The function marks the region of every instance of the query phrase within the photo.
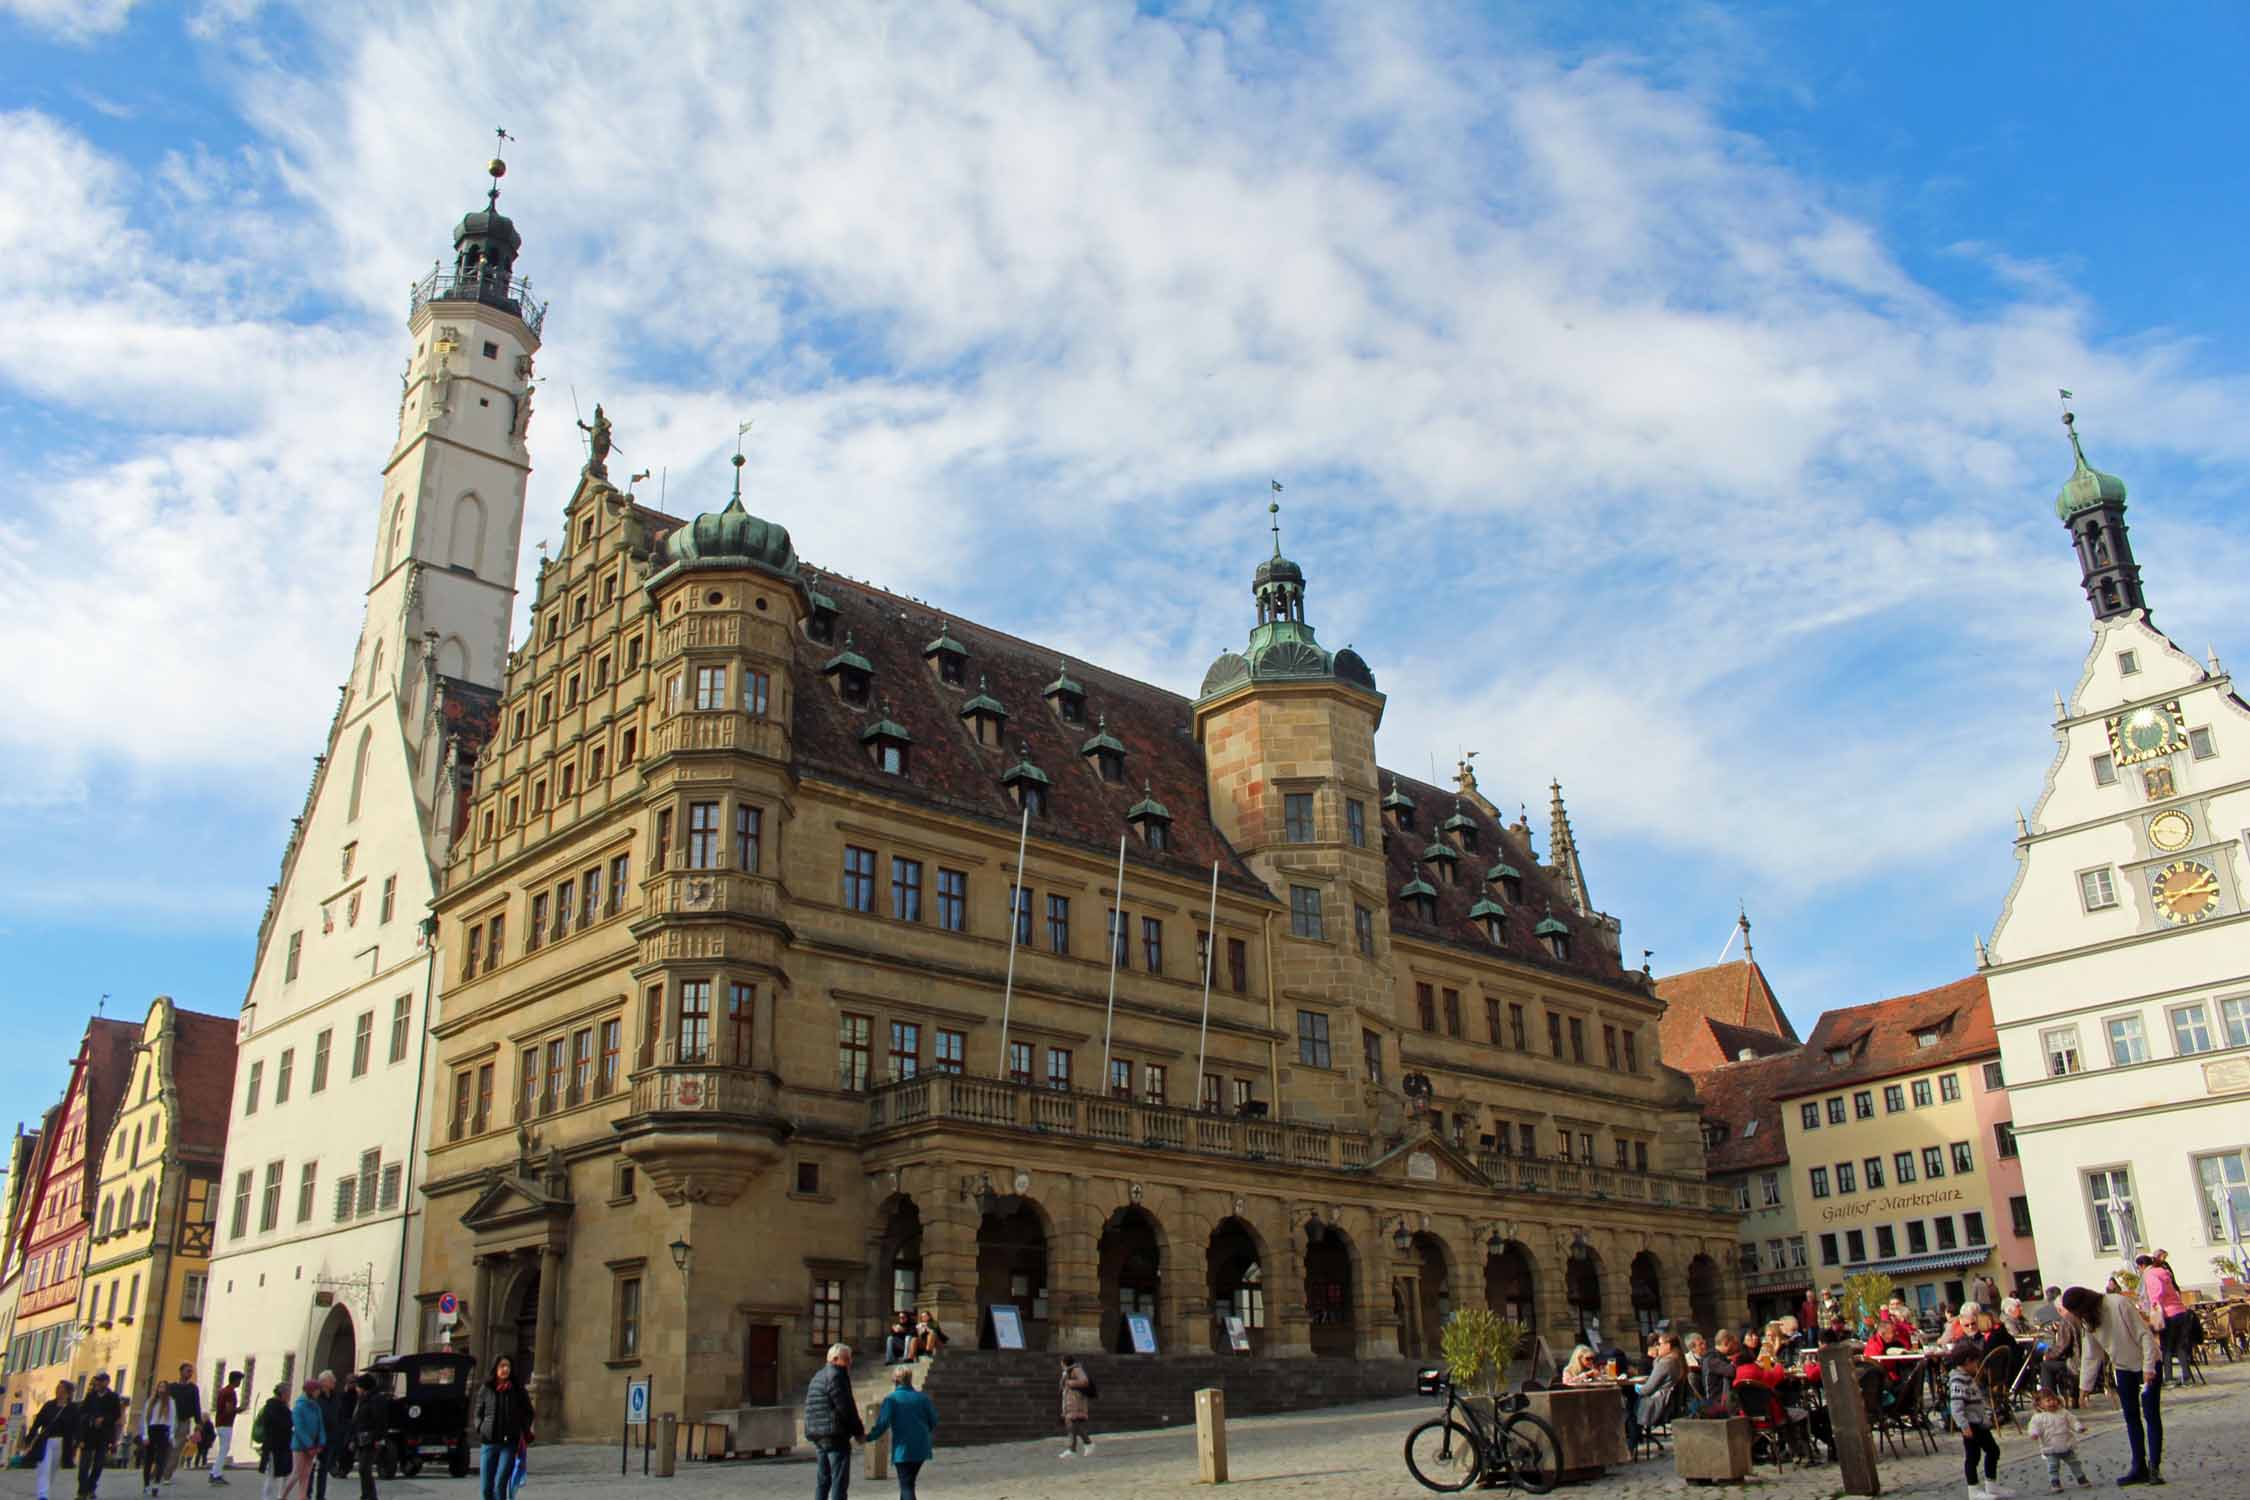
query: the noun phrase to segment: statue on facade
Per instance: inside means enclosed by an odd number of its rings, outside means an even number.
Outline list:
[[[594,417],[591,424],[582,420],[578,421],[579,428],[589,434],[589,460],[585,467],[587,473],[599,478],[607,479],[606,461],[612,449],[612,425],[598,402],[594,410]]]

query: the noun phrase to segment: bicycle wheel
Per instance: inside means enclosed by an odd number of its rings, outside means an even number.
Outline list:
[[[1554,1430],[1545,1420],[1530,1412],[1518,1412],[1506,1418],[1498,1439],[1498,1460],[1514,1486],[1530,1494],[1543,1495],[1554,1489],[1561,1475],[1560,1445]]]
[[[1423,1487],[1442,1493],[1458,1493],[1475,1482],[1483,1466],[1483,1458],[1475,1434],[1456,1420],[1442,1418],[1430,1420],[1410,1431],[1405,1443],[1405,1459],[1411,1474]]]

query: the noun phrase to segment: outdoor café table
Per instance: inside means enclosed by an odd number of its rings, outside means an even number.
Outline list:
[[[1937,1377],[1941,1364],[1939,1351],[1926,1347],[1912,1352],[1890,1352],[1872,1357],[1871,1362],[1888,1370],[1910,1367],[1901,1379],[1902,1390],[1918,1381],[1924,1384],[1923,1400],[1924,1410],[1935,1415],[1949,1432],[1953,1430],[1948,1405]]]

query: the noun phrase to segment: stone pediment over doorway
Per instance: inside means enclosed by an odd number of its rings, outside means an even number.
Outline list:
[[[1424,1131],[1370,1161],[1363,1170],[1367,1176],[1384,1180],[1441,1186],[1490,1188],[1490,1180],[1479,1170],[1474,1160],[1433,1132]]]
[[[546,1171],[529,1159],[521,1159],[514,1170],[495,1170],[460,1219],[476,1238],[480,1251],[559,1242],[566,1236],[568,1222],[574,1210],[567,1172],[561,1170],[559,1159],[548,1162]]]

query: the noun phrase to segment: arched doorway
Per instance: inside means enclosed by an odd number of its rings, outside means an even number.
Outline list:
[[[1498,1250],[1489,1252],[1485,1269],[1485,1289],[1488,1308],[1499,1317],[1521,1323],[1528,1329],[1536,1331],[1535,1288],[1533,1265],[1528,1251],[1520,1242],[1507,1241]]]
[[[878,1310],[886,1328],[892,1315],[899,1310],[914,1310],[918,1304],[920,1288],[922,1227],[918,1209],[912,1199],[902,1195],[892,1200],[886,1214],[879,1248],[877,1271]]]
[[[1136,1351],[1127,1319],[1138,1316],[1147,1318],[1153,1332],[1157,1322],[1163,1258],[1160,1232],[1152,1216],[1135,1204],[1113,1212],[1097,1244],[1101,1312],[1106,1348],[1123,1354]]]
[[[1599,1348],[1602,1340],[1601,1258],[1591,1245],[1581,1241],[1572,1248],[1565,1273],[1566,1300],[1578,1341]]]
[[[527,1382],[538,1367],[536,1341],[541,1274],[534,1264],[519,1274],[506,1302],[502,1325],[497,1331],[504,1346],[488,1352],[486,1371],[498,1357],[504,1354],[511,1357],[516,1380]]]
[[[1350,1358],[1355,1355],[1354,1310],[1354,1253],[1348,1236],[1340,1229],[1316,1219],[1306,1226],[1307,1247],[1304,1259],[1306,1303],[1310,1322],[1310,1346],[1315,1356]]]
[[[1048,1241],[1045,1223],[1035,1205],[1012,1195],[994,1199],[981,1217],[977,1238],[978,1298],[981,1310],[1008,1303],[1020,1310],[1026,1349],[1043,1350],[1048,1347]],[[980,1312],[978,1347],[997,1348],[989,1314]]]
[[[1409,1316],[1402,1328],[1402,1344],[1411,1344],[1401,1350],[1410,1357],[1432,1359],[1439,1353],[1443,1325],[1452,1312],[1449,1259],[1441,1240],[1434,1234],[1422,1232],[1413,1236],[1409,1249],[1416,1276],[1416,1306],[1405,1310]]]
[[[1643,1338],[1652,1333],[1663,1316],[1659,1261],[1651,1252],[1645,1250],[1635,1255],[1629,1266],[1629,1290],[1635,1325]]]
[[[1253,1354],[1264,1354],[1266,1346],[1265,1280],[1262,1266],[1263,1254],[1256,1234],[1242,1219],[1228,1217],[1213,1230],[1207,1252],[1208,1289],[1214,1323],[1211,1348],[1223,1353],[1232,1349],[1229,1318],[1239,1319]]]
[[[333,1372],[339,1382],[348,1382],[358,1368],[356,1335],[350,1314],[341,1303],[330,1305],[313,1346],[312,1373]]]
[[[1708,1335],[1716,1332],[1720,1322],[1721,1282],[1719,1270],[1713,1258],[1706,1254],[1699,1254],[1690,1260],[1688,1271],[1690,1314],[1696,1328]]]

